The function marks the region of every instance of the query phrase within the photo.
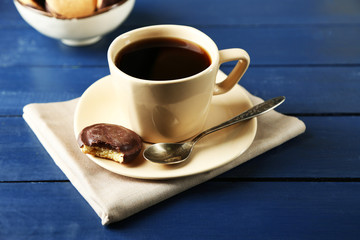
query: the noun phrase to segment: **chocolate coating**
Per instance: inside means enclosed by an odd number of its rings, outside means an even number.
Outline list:
[[[91,147],[98,147],[107,149],[112,150],[116,152],[124,154],[124,163],[128,162],[136,158],[140,152],[142,148],[142,140],[136,133],[131,130],[119,125],[101,123],[99,124],[95,124],[84,128],[80,133],[78,137],[78,143],[81,148],[84,145]]]

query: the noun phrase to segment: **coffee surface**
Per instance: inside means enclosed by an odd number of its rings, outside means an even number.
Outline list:
[[[192,42],[175,38],[153,38],[138,41],[131,44],[122,49],[117,55],[115,61],[116,66],[122,71],[131,76],[142,79],[149,80],[173,80],[188,77],[198,73],[206,69],[211,63],[209,54],[200,46]]]

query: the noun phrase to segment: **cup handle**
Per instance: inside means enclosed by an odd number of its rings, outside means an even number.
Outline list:
[[[219,95],[227,92],[233,88],[238,82],[244,74],[246,71],[250,63],[250,58],[248,54],[245,50],[237,48],[231,48],[233,49],[228,49],[220,50],[219,53],[220,58],[219,63],[220,65],[225,62],[233,61],[238,60],[237,64],[236,65],[227,77],[226,79],[219,83],[216,83],[214,90],[213,95]]]

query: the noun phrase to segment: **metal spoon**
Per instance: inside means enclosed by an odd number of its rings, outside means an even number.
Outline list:
[[[227,127],[235,124],[239,122],[253,118],[269,111],[275,108],[285,101],[285,97],[281,96],[266,101],[253,107],[237,116],[225,122],[211,128],[199,134],[194,138],[190,141],[183,143],[160,143],[154,144],[146,148],[143,153],[144,158],[152,162],[163,164],[173,164],[180,163],[188,159],[191,153],[196,142],[205,136],[209,134]]]

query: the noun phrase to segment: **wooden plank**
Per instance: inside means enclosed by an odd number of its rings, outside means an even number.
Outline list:
[[[127,25],[149,25],[163,23],[178,23],[190,25],[248,25],[271,24],[281,25],[285,24],[328,24],[360,23],[360,18],[358,4],[357,0],[334,1],[330,0],[307,1],[281,0],[272,0],[274,1],[260,0],[226,1],[210,1],[205,0],[185,1],[168,0],[165,4],[162,0],[154,0],[150,1],[142,0],[137,0],[133,11],[129,18],[124,24]],[[0,1],[0,9],[6,9],[6,11],[2,11],[0,15],[0,24],[4,27],[13,27],[26,26],[25,21],[19,21],[20,17],[11,1]]]
[[[251,26],[242,28],[236,27],[208,28],[202,28],[218,45],[220,49],[232,47],[239,47],[247,50],[251,57],[252,65],[287,65],[317,65],[358,64],[360,61],[360,33],[357,28],[351,25],[337,26],[339,25],[310,25],[300,26],[263,26],[255,27]]]
[[[360,174],[357,170],[360,156],[359,148],[360,144],[360,139],[358,135],[360,131],[360,117],[301,117],[307,126],[306,132],[294,139],[234,169],[220,177],[241,178],[278,178],[311,178],[315,179],[330,178],[338,178],[345,179],[360,178]]]
[[[348,67],[336,66],[316,67],[312,66],[284,67],[256,67],[250,67],[244,77],[239,83],[253,94],[264,99],[268,99],[277,96],[283,95],[287,97],[286,102],[278,108],[278,111],[290,114],[322,114],[326,113],[339,114],[343,114],[360,113],[360,97],[358,93],[360,86],[359,75],[360,77],[360,67]],[[227,74],[231,71],[231,67],[227,66],[221,69]]]
[[[218,45],[220,49],[238,47],[246,49],[250,54],[252,61],[252,65],[311,65],[328,64],[332,65],[341,64],[360,64],[360,31],[356,28],[350,25],[340,26],[336,25],[305,26],[287,26],[279,27],[275,26],[241,27],[200,27],[199,29],[209,35]],[[3,37],[0,40],[0,46],[3,46],[0,55],[0,67],[18,66],[107,66],[106,54],[107,49],[111,41],[118,35],[132,29],[130,28],[119,28],[118,30],[108,35],[100,42],[91,46],[79,48],[68,47],[55,40],[45,37],[30,29],[0,29],[0,33]]]
[[[253,94],[265,99],[280,95],[285,95],[287,99],[286,103],[279,107],[279,111],[290,114],[301,114],[305,113],[316,114],[330,113],[337,114],[343,114],[360,113],[360,95],[357,93],[360,88],[360,81],[358,81],[360,74],[360,67],[339,67],[334,66],[322,67],[306,67],[250,67],[248,71],[240,83]],[[108,66],[102,67],[90,67],[86,68],[78,67],[10,67],[0,68],[0,115],[21,115],[23,106],[29,103],[38,102],[54,102],[67,100],[78,97],[94,82],[98,79],[109,74]],[[229,73],[232,67],[227,65],[221,68],[224,72]]]
[[[219,177],[221,179],[225,178],[244,179],[256,179],[260,178],[279,179],[304,178],[314,179],[329,178],[360,178],[359,146],[360,142],[358,135],[360,131],[360,117],[301,117],[307,126],[307,131],[302,135],[246,163]],[[0,155],[0,181],[20,181],[59,180],[66,180],[66,178],[43,148],[25,122],[20,118],[10,117],[12,118],[0,118],[0,152],[5,153]],[[339,136],[347,136],[340,140]],[[23,171],[17,171],[20,169],[27,169]]]
[[[87,204],[69,183],[0,183],[0,216],[4,219],[1,223],[0,238],[5,239],[119,239],[170,239],[176,235],[176,239],[349,239],[358,239],[360,232],[358,225],[360,218],[360,208],[358,202],[360,195],[360,183],[321,182],[207,182],[137,214],[123,221],[108,227],[101,226],[99,219]]]
[[[0,154],[0,181],[16,181],[39,180],[68,180],[62,172],[56,165],[26,123],[21,117],[12,117],[10,118],[0,118],[0,150],[3,154]]]
[[[298,24],[321,24],[344,23],[359,23],[360,19],[358,2],[355,0],[335,1],[327,0],[320,0],[315,2],[310,0],[301,1],[287,0],[273,0],[275,1],[259,0],[227,1],[209,1],[205,0],[185,1],[167,1],[166,5],[162,0],[144,1],[139,0],[137,3],[134,10],[127,23],[145,25],[164,23],[178,23],[194,25],[249,25],[270,24],[275,25]],[[161,17],[157,16],[161,13]]]
[[[0,68],[0,88],[2,92],[0,96],[0,115],[22,115],[22,110],[25,105],[30,103],[51,102],[64,101],[79,97],[92,83],[104,76],[108,75],[109,71],[107,67],[98,67],[84,68],[70,67],[66,68],[30,67],[12,67],[10,68]]]
[[[229,26],[209,27],[205,26],[199,28],[211,37],[218,45],[220,49],[238,47],[246,49],[250,54],[252,61],[252,65],[317,65],[360,64],[360,31],[352,25],[301,25],[297,26],[253,26],[243,27]],[[120,34],[133,28],[121,27],[98,43],[94,45],[80,48],[68,47],[55,40],[45,37],[30,29],[0,29],[0,46],[3,46],[0,55],[0,67],[17,66],[107,66],[106,52],[111,41]]]

